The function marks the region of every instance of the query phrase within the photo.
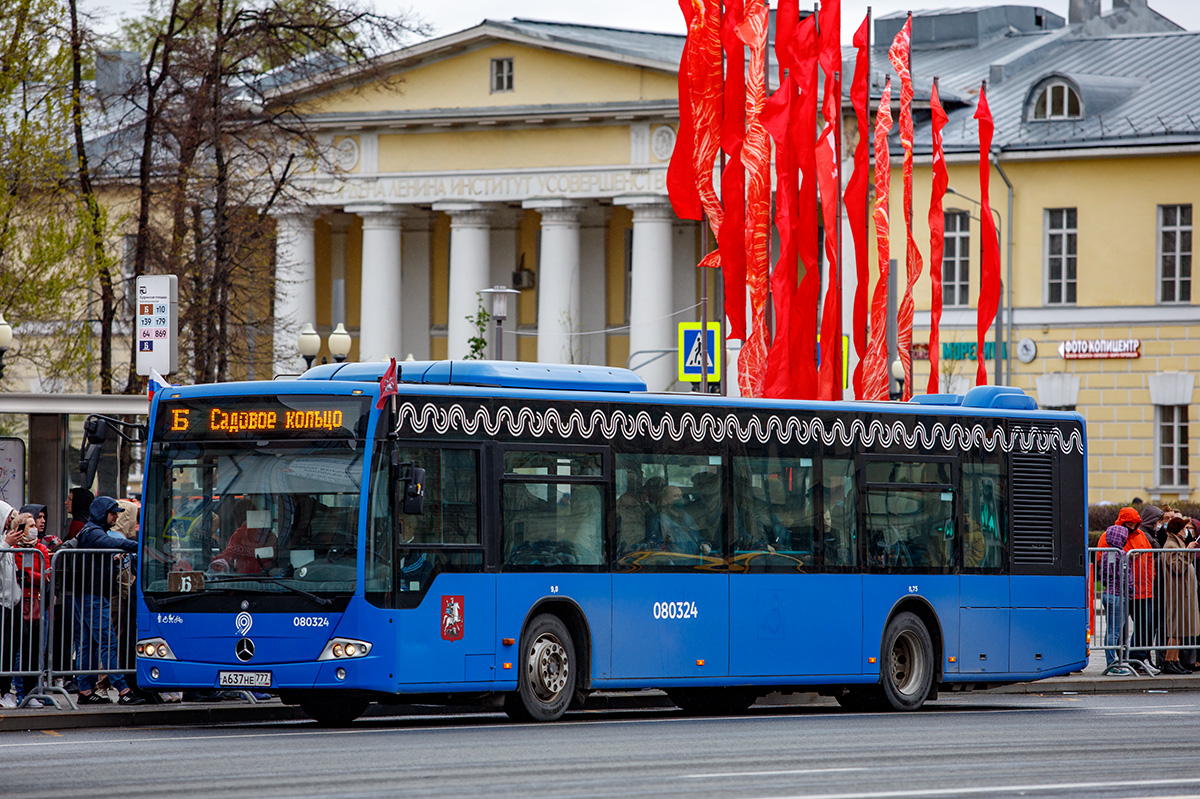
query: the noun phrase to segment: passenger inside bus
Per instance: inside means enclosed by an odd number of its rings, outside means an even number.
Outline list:
[[[693,475],[691,479],[693,489],[690,502],[686,507],[687,512],[697,525],[698,535],[702,546],[707,544],[708,550],[705,554],[715,553],[719,555],[723,550],[724,515],[719,475],[710,471],[703,471]]]
[[[651,500],[651,510],[647,523],[647,538],[652,547],[666,551],[690,555],[708,554],[711,550],[711,545],[701,542],[696,522],[684,508],[685,503],[681,486],[667,485],[663,478],[654,477],[646,482],[647,495]]]
[[[270,510],[264,509],[246,510],[246,521],[234,532],[225,548],[209,565],[213,572],[233,571],[239,574],[257,574],[268,573],[276,566],[276,552],[278,537],[272,528],[272,515]]]
[[[646,528],[648,509],[645,497],[642,475],[640,469],[630,468],[620,472],[625,480],[625,491],[621,493],[616,502],[617,523],[616,540],[616,554],[619,556],[635,550],[639,544],[646,539]]]

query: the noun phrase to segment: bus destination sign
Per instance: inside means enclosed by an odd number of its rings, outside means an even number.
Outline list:
[[[279,438],[360,437],[365,434],[365,400],[330,397],[282,397],[249,400],[245,398],[231,399],[174,400],[161,402],[155,437],[161,439]]]

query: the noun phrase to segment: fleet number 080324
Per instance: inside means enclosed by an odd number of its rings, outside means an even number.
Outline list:
[[[653,606],[653,618],[658,619],[685,619],[698,617],[698,610],[695,602],[684,601],[676,602],[655,602]]]

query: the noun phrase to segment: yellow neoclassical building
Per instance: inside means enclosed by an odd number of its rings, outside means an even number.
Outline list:
[[[946,145],[952,193],[945,200],[946,253],[942,268],[944,306],[939,371],[941,391],[960,392],[974,383],[977,356],[975,307],[979,284],[979,177],[974,95],[985,78],[996,130],[992,151],[990,202],[999,222],[1004,287],[999,326],[1002,381],[1028,391],[1043,406],[1077,409],[1089,422],[1089,500],[1125,502],[1134,497],[1167,502],[1192,499],[1198,482],[1189,467],[1195,376],[1200,370],[1200,316],[1191,289],[1192,210],[1200,199],[1200,117],[1193,112],[1200,72],[1200,33],[1185,32],[1133,0],[1102,14],[1098,3],[1073,2],[1067,21],[1030,8],[977,9],[915,17],[913,59],[919,82],[939,75],[943,96],[950,95]],[[929,250],[930,136],[927,115],[917,131],[915,237],[927,259]],[[916,342],[923,342],[927,359],[932,287],[927,269],[917,288]],[[893,170],[892,255],[903,269],[904,235],[899,208],[900,175]],[[904,20],[894,16],[876,21],[877,41],[888,41]],[[929,373],[929,360],[915,360],[915,384],[923,392]],[[965,28],[979,31],[973,47],[950,41]],[[987,346],[989,376],[996,379],[995,344]]]
[[[281,90],[275,101],[294,104],[320,131],[336,155],[337,171],[312,178],[306,205],[278,215],[276,330],[277,371],[295,369],[295,356],[286,350],[297,326],[311,320],[322,333],[344,322],[357,341],[351,358],[461,358],[469,352],[481,290],[501,284],[519,291],[503,329],[505,357],[548,362],[635,365],[654,389],[668,389],[675,383],[677,323],[698,319],[700,226],[674,218],[664,183],[677,126],[677,68],[682,36],[515,20],[492,22],[404,49],[387,58],[381,83],[364,83],[351,71]]]

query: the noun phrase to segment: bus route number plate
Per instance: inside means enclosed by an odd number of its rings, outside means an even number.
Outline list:
[[[204,591],[204,584],[205,573],[198,571],[188,571],[186,572],[172,572],[168,573],[167,587],[169,592],[176,593],[190,593]]]
[[[219,671],[219,687],[249,688],[261,688],[270,687],[272,682],[272,673],[268,672]]]

